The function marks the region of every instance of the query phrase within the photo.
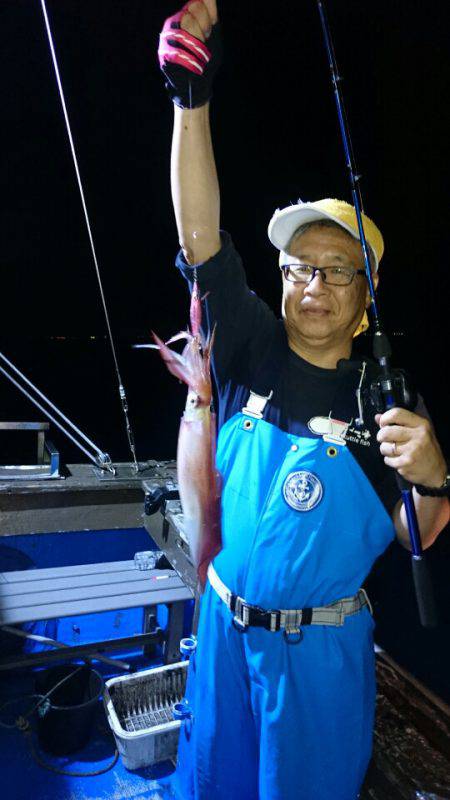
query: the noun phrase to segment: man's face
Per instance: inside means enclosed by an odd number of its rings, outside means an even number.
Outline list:
[[[350,342],[366,308],[370,303],[370,296],[365,275],[356,275],[348,286],[330,286],[323,281],[320,273],[316,273],[314,279],[308,284],[288,282],[283,276],[282,313],[290,342],[294,343],[302,340],[313,345],[323,345]],[[358,240],[351,238],[338,229],[317,226],[294,238],[289,249],[289,261],[294,263],[299,262],[319,267],[342,266],[358,269],[364,268],[364,259],[361,246]],[[377,284],[378,276],[374,275],[374,284]]]

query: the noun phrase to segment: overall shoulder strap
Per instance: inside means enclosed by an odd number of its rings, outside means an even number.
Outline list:
[[[266,349],[261,355],[259,365],[252,379],[250,394],[246,406],[242,409],[243,413],[258,419],[263,417],[266,405],[271,398],[279,382],[282,370],[287,354],[287,339],[283,321],[278,320],[272,337]]]

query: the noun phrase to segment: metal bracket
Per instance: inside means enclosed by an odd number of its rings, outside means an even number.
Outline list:
[[[59,469],[60,459],[59,452],[51,440],[45,438],[45,434],[49,429],[49,423],[45,422],[0,422],[0,431],[28,431],[37,432],[37,463],[30,465],[0,465],[0,481],[19,480],[38,480],[61,479]]]

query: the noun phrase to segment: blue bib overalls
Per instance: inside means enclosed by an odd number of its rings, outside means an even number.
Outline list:
[[[339,627],[313,626],[302,627],[303,638],[295,645],[297,637],[250,626],[243,634],[232,625],[232,614],[208,583],[201,604],[197,651],[191,663],[186,696],[194,716],[181,730],[176,785],[184,800],[356,800],[371,754],[375,696],[373,621],[367,606]],[[239,413],[228,420],[219,433],[217,464],[223,478],[223,549],[214,561],[215,570],[227,587],[250,603],[268,609],[295,609],[325,605],[341,598],[356,594],[375,560],[394,538],[394,525],[377,494],[347,446],[332,446],[322,439],[294,436],[265,421]]]

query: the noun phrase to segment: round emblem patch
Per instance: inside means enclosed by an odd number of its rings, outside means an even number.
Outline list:
[[[288,505],[295,510],[302,511],[310,511],[316,507],[321,501],[323,496],[323,487],[321,481],[314,473],[307,471],[296,471],[289,474],[286,479],[283,486],[283,496]]]

